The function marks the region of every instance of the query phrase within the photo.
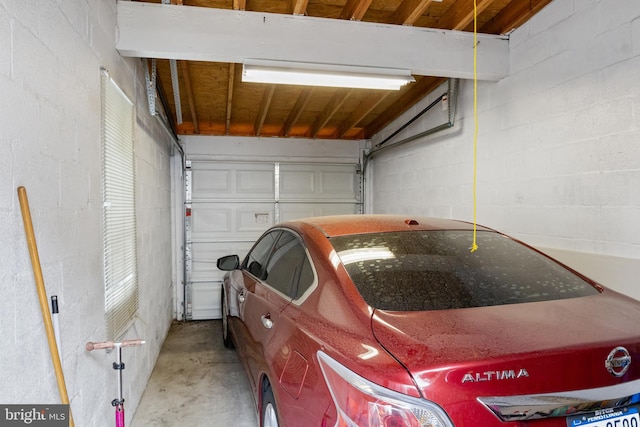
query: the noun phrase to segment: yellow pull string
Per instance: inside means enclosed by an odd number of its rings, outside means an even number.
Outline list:
[[[478,250],[477,239],[477,194],[476,190],[477,182],[477,148],[478,126],[477,95],[477,0],[474,0],[474,36],[473,59],[474,87],[474,116],[475,124],[473,146],[473,242],[471,248],[471,252]]]

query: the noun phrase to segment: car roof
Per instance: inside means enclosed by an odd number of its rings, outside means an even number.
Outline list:
[[[281,225],[302,229],[311,226],[321,231],[325,236],[330,237],[353,234],[358,234],[380,232],[429,230],[473,230],[473,224],[462,221],[411,215],[397,215],[367,214],[365,215],[343,215],[312,217],[286,222]],[[485,227],[478,226],[478,230],[491,230]]]

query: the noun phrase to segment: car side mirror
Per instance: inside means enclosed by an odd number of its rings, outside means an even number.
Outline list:
[[[217,268],[224,271],[229,271],[233,270],[238,269],[240,262],[238,255],[229,255],[219,258],[217,261]]]

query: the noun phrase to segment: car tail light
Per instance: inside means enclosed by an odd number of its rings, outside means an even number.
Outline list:
[[[335,427],[453,427],[446,413],[437,405],[427,400],[416,398],[384,388],[361,377],[331,358],[320,350],[317,355],[324,377],[336,407],[338,420]]]

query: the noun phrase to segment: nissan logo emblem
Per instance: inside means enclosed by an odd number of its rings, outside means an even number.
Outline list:
[[[618,346],[611,351],[605,361],[605,366],[609,373],[616,377],[620,377],[624,375],[627,371],[631,363],[631,358],[630,354],[626,348],[621,346]]]

